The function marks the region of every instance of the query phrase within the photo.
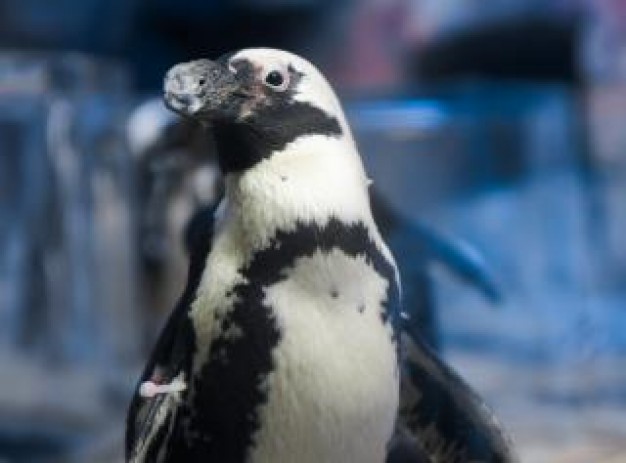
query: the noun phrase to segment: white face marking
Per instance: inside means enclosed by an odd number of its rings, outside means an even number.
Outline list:
[[[391,339],[391,330],[381,322],[382,302],[385,298],[387,282],[367,264],[364,257],[353,258],[336,250],[329,253],[319,251],[312,256],[298,259],[284,280],[265,289],[265,303],[273,308],[284,337],[273,353],[275,368],[267,380],[269,394],[267,403],[261,410],[261,424],[250,460],[261,463],[287,461],[295,454],[302,463],[351,461],[379,463],[385,460],[386,445],[392,434],[398,401],[398,379],[396,373],[396,351]]]
[[[246,59],[263,72],[259,79],[263,78],[270,69],[286,69],[290,66],[301,75],[294,97],[295,101],[304,102],[321,109],[329,115],[335,117],[339,122],[345,135],[352,141],[349,127],[345,119],[341,105],[329,83],[316,67],[306,60],[294,54],[281,50],[263,48],[243,49],[231,57],[230,61],[232,62],[238,59]]]

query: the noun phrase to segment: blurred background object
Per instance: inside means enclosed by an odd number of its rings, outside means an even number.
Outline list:
[[[273,46],[303,54],[320,68],[340,90],[371,178],[375,213],[401,267],[406,310],[417,315],[418,329],[485,397],[515,437],[523,462],[626,462],[626,130],[626,0],[380,0],[81,0],[0,0],[0,364],[5,380],[0,392],[0,461],[121,461],[123,419],[132,386],[161,324],[182,290],[187,275],[187,248],[198,245],[222,190],[209,133],[172,115],[159,103],[163,73],[176,62],[253,46]]]
[[[0,54],[0,262],[0,367],[3,371],[4,385],[0,390],[0,456],[27,462],[43,457],[60,457],[80,442],[97,442],[111,425],[107,401],[125,394],[129,385],[117,372],[134,371],[140,346],[136,334],[139,325],[136,271],[134,250],[133,163],[126,150],[125,121],[130,93],[127,74],[122,66],[72,53],[43,53],[10,51]]]

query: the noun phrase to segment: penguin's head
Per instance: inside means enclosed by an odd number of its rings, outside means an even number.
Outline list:
[[[258,48],[245,50],[225,55],[214,61],[203,59],[176,65],[167,72],[164,83],[165,103],[172,110],[182,115],[210,125],[213,129],[218,147],[220,164],[226,172],[241,171],[251,167],[261,160],[281,151],[290,143],[302,137],[313,135],[337,138],[351,138],[341,107],[331,87],[321,73],[308,61],[291,53],[273,49]]]

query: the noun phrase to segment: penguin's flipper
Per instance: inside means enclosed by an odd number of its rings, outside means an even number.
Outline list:
[[[161,393],[152,397],[147,398],[140,404],[136,405],[133,424],[129,423],[134,429],[132,440],[127,441],[127,462],[132,463],[145,463],[156,461],[159,455],[168,455],[171,451],[170,447],[174,445],[173,434],[177,428],[175,424],[180,415],[180,397],[173,394]]]
[[[169,319],[164,330],[155,347],[134,394],[128,412],[126,434],[126,458],[129,463],[139,463],[157,461],[156,455],[169,454],[176,441],[172,432],[180,427],[175,424],[181,417],[183,398],[187,388],[186,382],[189,376],[193,351],[194,334],[189,319],[185,316],[187,312],[186,300],[184,296]]]
[[[372,210],[376,222],[383,235],[388,237],[391,243],[395,242],[396,246],[392,246],[392,250],[399,256],[404,257],[400,261],[410,263],[417,268],[422,269],[429,263],[435,263],[439,264],[452,274],[478,290],[493,303],[501,302],[502,296],[498,282],[480,252],[466,242],[435,230],[421,221],[409,220],[401,214],[374,188],[370,195]]]
[[[480,398],[451,368],[447,366],[420,340],[402,333],[401,338],[403,358],[401,373],[400,408],[398,420],[398,429],[405,430],[415,440],[414,445],[416,449],[423,449],[432,461],[444,461],[448,463],[460,463],[474,461],[494,463],[512,463],[518,461],[513,451],[512,442],[487,406]],[[394,459],[387,463],[395,463]]]
[[[430,262],[438,263],[447,270],[454,275],[482,292],[484,296],[494,303],[502,301],[502,296],[499,285],[480,252],[463,240],[455,239],[437,232],[422,224],[413,224],[414,234],[419,237],[420,247]]]
[[[431,460],[426,452],[417,441],[410,433],[402,423],[398,422],[392,438],[388,445],[388,450],[385,463],[431,463]]]
[[[170,316],[154,348],[137,386],[128,411],[126,434],[126,458],[128,462],[135,463],[156,461],[156,455],[169,455],[174,451],[173,446],[180,445],[180,440],[172,434],[181,428],[176,422],[181,419],[183,412],[181,404],[187,388],[195,342],[195,332],[187,315],[192,303],[203,272],[206,258],[211,249],[212,239],[214,206],[199,208],[189,221],[185,235],[185,244],[190,256],[189,273],[186,287],[174,310]]]

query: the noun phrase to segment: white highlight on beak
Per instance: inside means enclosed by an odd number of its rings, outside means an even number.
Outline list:
[[[168,394],[181,392],[187,389],[187,385],[183,380],[178,378],[174,378],[169,384],[157,384],[151,381],[144,382],[140,385],[139,392],[140,396],[146,398],[151,398],[159,394]]]

